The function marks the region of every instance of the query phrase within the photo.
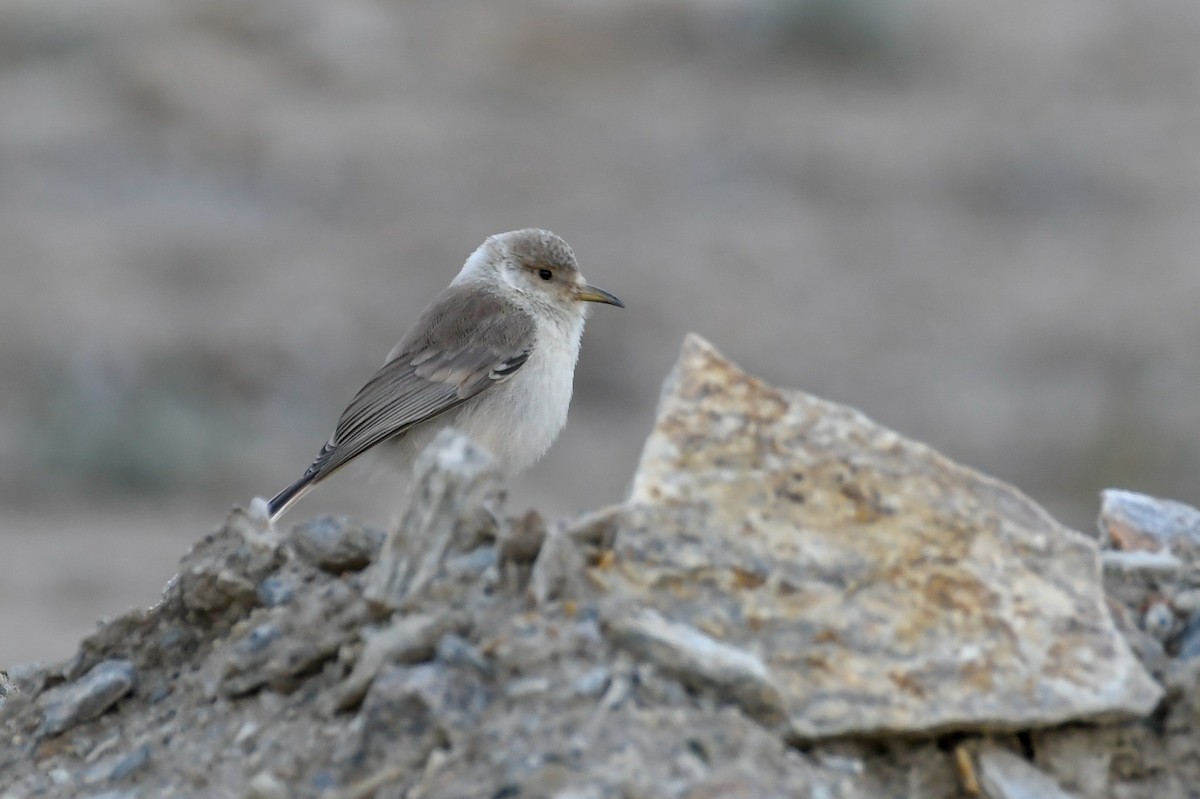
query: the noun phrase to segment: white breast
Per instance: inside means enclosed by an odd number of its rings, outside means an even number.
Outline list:
[[[506,474],[512,475],[527,469],[542,456],[565,426],[573,390],[573,379],[585,319],[581,314],[577,320],[557,320],[541,323],[535,345],[527,362],[508,380],[486,391],[474,401],[466,404],[452,422],[493,454]]]

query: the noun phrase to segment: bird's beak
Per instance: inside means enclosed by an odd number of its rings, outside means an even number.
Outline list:
[[[579,291],[577,295],[577,300],[585,302],[594,302],[612,305],[623,308],[625,307],[624,303],[614,295],[600,288],[590,285],[584,285]]]

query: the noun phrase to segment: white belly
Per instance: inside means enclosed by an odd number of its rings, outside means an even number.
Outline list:
[[[566,337],[557,331],[554,335],[542,336],[529,359],[509,380],[484,392],[477,401],[464,407],[453,423],[493,454],[505,474],[514,475],[532,466],[548,449],[566,424],[573,388],[573,376],[579,348],[579,336]]]
[[[491,453],[506,476],[513,476],[532,466],[548,449],[566,424],[573,387],[573,378],[583,326],[581,318],[574,329],[549,328],[539,331],[539,339],[526,363],[508,379],[490,388],[458,408],[411,430],[406,434],[383,445],[385,458],[407,472],[415,458],[442,428],[453,425]]]

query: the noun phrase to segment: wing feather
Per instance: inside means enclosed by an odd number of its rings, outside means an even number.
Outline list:
[[[528,359],[533,343],[536,325],[528,314],[497,296],[453,285],[434,305],[427,309],[409,335],[393,350],[384,366],[360,389],[341,416],[334,433],[302,479],[309,483],[316,482],[372,447],[415,426],[448,411],[514,375]]]

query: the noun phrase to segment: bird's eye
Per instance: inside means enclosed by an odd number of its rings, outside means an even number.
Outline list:
[[[542,280],[547,281],[551,280],[553,276],[552,270],[543,268],[538,270],[538,275]]]

